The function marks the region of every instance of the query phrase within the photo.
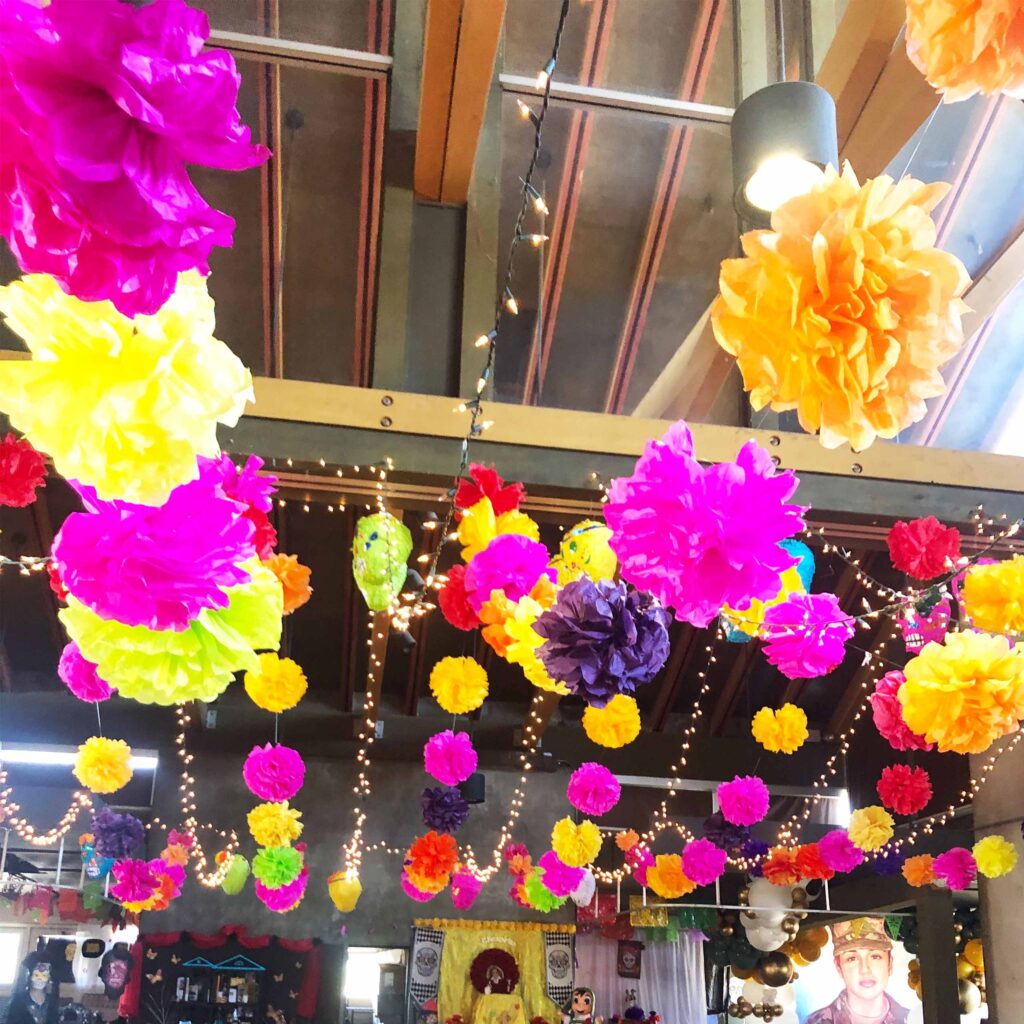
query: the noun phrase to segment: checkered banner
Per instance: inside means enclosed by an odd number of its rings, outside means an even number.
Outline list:
[[[438,994],[441,959],[444,942],[444,935],[442,931],[424,927],[416,927],[413,931],[413,942],[411,962],[410,991],[412,997],[417,1006],[422,1006],[430,999],[436,999]]]
[[[571,934],[564,932],[543,931],[546,969],[546,989],[548,997],[557,1005],[561,1007],[568,1003],[572,994],[574,978],[572,939]]]

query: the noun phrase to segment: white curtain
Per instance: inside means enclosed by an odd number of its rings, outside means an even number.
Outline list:
[[[703,941],[694,941],[685,932],[674,942],[645,942],[640,980],[619,978],[617,974],[617,941],[603,938],[596,933],[576,935],[576,985],[593,988],[597,1007],[594,1014],[607,1018],[623,1012],[626,989],[636,989],[638,1004],[646,1011],[656,1010],[664,1024],[706,1024],[707,1018],[704,984]],[[642,941],[642,931],[637,931],[637,938]]]

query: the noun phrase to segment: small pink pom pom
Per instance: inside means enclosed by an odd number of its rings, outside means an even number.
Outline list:
[[[401,875],[401,885],[404,892],[415,901],[423,903],[428,902],[437,894],[422,891],[413,885],[410,881],[404,869]]]
[[[97,666],[84,658],[77,644],[72,641],[65,646],[59,660],[58,675],[73,695],[81,701],[90,702],[98,702],[108,700],[116,690],[98,675]]]
[[[256,746],[252,749],[243,766],[243,778],[249,790],[262,800],[275,802],[291,799],[304,784],[305,766],[301,755],[295,749],[279,744],[267,744],[263,747]]]
[[[598,816],[607,813],[618,803],[621,793],[621,787],[614,775],[607,767],[595,762],[585,762],[571,775],[567,789],[567,796],[571,804],[587,816]]]
[[[837,829],[828,833],[818,841],[819,854],[826,865],[834,871],[840,873],[846,873],[852,871],[864,861],[864,852],[855,846],[845,830]]]
[[[853,619],[843,612],[834,594],[802,594],[794,593],[778,604],[768,608],[764,615],[765,653],[766,659],[789,679],[814,678],[827,675],[841,663],[845,655],[846,643],[854,633]]]
[[[955,847],[935,857],[932,864],[933,871],[937,879],[945,881],[950,890],[965,890],[972,884],[977,876],[977,863],[971,851],[962,847]]]
[[[583,881],[586,868],[573,868],[563,863],[553,851],[549,851],[541,856],[537,866],[544,870],[543,883],[551,892],[554,896],[561,898],[568,897]]]
[[[763,820],[769,810],[769,791],[762,780],[755,776],[736,776],[732,781],[720,784],[717,791],[719,804],[723,817],[732,824],[740,826],[751,826]]]
[[[728,854],[707,839],[701,838],[687,843],[683,851],[682,858],[683,873],[698,886],[711,884],[724,874]]]
[[[304,865],[299,875],[294,881],[275,889],[268,888],[263,882],[256,880],[255,885],[256,894],[269,910],[278,913],[286,913],[296,908],[304,897],[308,883],[309,871]]]
[[[467,910],[472,907],[483,886],[483,882],[469,871],[458,871],[453,874],[450,885],[452,902],[455,908],[461,910]]]
[[[424,748],[424,769],[442,784],[452,786],[466,780],[477,768],[478,758],[468,734],[464,732],[455,733],[451,730],[446,730],[435,735],[428,740]]]

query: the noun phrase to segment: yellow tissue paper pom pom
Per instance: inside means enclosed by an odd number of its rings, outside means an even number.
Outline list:
[[[787,703],[777,710],[767,707],[760,709],[754,716],[752,722],[752,735],[767,751],[791,754],[800,748],[808,737],[807,720],[806,714],[800,707]]]
[[[620,748],[634,741],[640,732],[641,724],[637,703],[634,699],[622,694],[615,694],[604,708],[589,706],[584,710],[582,722],[586,736],[595,744],[613,749]]]
[[[964,608],[977,628],[993,632],[1016,634],[1024,633],[1024,556],[1016,555],[1010,559],[990,565],[975,565],[968,570],[961,593]]]
[[[214,336],[214,306],[204,278],[191,271],[180,274],[174,293],[156,314],[125,317],[109,301],[85,302],[64,293],[53,278],[44,274],[27,275],[0,290],[0,307],[8,326],[26,342],[33,360],[0,362],[0,407],[37,448],[51,455],[60,474],[93,485],[101,499],[119,499],[151,505],[163,504],[173,487],[197,478],[196,455],[218,455],[217,423],[233,426],[253,396],[251,376],[239,359]]]
[[[259,671],[246,672],[244,679],[245,690],[252,701],[261,709],[275,713],[287,711],[298,704],[307,690],[307,679],[301,667],[292,659],[280,657],[273,653],[259,654]]]
[[[898,692],[904,721],[910,729],[936,744],[941,752],[953,751],[961,754],[982,753],[996,740],[1016,730],[1020,719],[1024,717],[1024,658],[1020,650],[1004,637],[972,632],[949,633],[943,644],[929,643],[904,667],[905,680]]]
[[[74,774],[81,784],[93,792],[100,794],[109,794],[121,789],[132,779],[133,772],[129,762],[132,755],[131,747],[122,740],[99,737],[91,737],[84,744],[80,745],[73,769]]]
[[[250,831],[257,844],[267,847],[275,847],[290,846],[292,842],[301,836],[303,828],[300,811],[291,808],[286,800],[279,802],[266,802],[255,806],[247,815],[247,820]]]
[[[880,849],[892,838],[894,831],[894,819],[884,808],[875,805],[855,810],[852,814],[847,832],[852,843],[862,851],[868,852]]]
[[[505,647],[505,658],[511,663],[520,665],[527,679],[538,688],[563,695],[569,694],[568,687],[552,678],[536,653],[544,640],[532,627],[543,610],[539,602],[527,595],[511,606],[510,613],[504,623],[504,631],[510,642]]]
[[[71,639],[77,643],[84,657],[97,665],[101,676],[123,696],[147,704],[171,705],[192,700],[212,701],[221,695],[239,670],[255,670],[260,663],[255,651],[279,646],[283,603],[282,588],[274,574],[253,558],[242,565],[251,574],[248,582],[226,589],[229,601],[226,608],[205,609],[182,631],[149,629],[145,626],[128,626],[111,619],[104,619],[71,596],[59,615]]]
[[[586,819],[577,825],[570,817],[565,817],[557,822],[553,828],[551,836],[552,849],[561,861],[571,867],[584,867],[593,862],[599,854],[602,843],[602,837],[599,828],[592,822]]]
[[[989,835],[975,843],[972,851],[980,873],[987,878],[996,878],[1006,874],[1013,870],[1018,860],[1018,854],[1013,844],[1000,835]]]
[[[696,885],[684,872],[680,855],[676,854],[660,854],[655,857],[655,864],[647,868],[646,885],[660,897],[666,899],[676,899],[695,890]]]
[[[462,548],[462,558],[467,562],[484,549],[498,536],[513,533],[522,535],[539,542],[539,527],[530,517],[516,508],[496,516],[490,499],[485,497],[463,512],[458,529],[458,538]]]
[[[431,691],[441,708],[451,714],[463,714],[479,708],[487,697],[488,691],[488,677],[482,666],[472,658],[464,657],[446,657],[434,665],[431,673],[429,683]]]
[[[960,299],[971,279],[958,258],[936,247],[936,226],[930,214],[949,190],[944,183],[926,184],[906,176],[897,183],[885,175],[860,184],[848,164],[841,175],[827,167],[819,185],[779,206],[771,216],[771,229],[746,232],[741,239],[744,257],[721,262],[720,293],[710,312],[716,342],[735,358],[754,409],[795,410],[803,430],[819,434],[822,445],[832,449],[848,443],[856,450],[867,448],[877,437],[891,438],[926,415],[926,400],[947,390],[939,369],[963,347],[962,313],[968,309]]]

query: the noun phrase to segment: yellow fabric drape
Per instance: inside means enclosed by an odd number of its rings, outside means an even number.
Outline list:
[[[499,924],[494,928],[458,927],[463,922],[450,922],[456,927],[447,927],[449,922],[437,922],[446,934],[441,965],[438,1003],[439,1019],[443,1020],[458,1013],[467,1021],[472,1021],[476,1002],[482,997],[473,987],[470,977],[470,966],[478,954],[489,948],[501,948],[515,957],[521,978],[515,991],[522,999],[524,1015],[527,1022],[538,1015],[550,1020],[557,1020],[558,1007],[547,997],[544,941],[541,929],[526,930]],[[485,922],[465,922],[477,925]]]
[[[444,931],[457,928],[472,930],[499,931],[544,931],[573,934],[577,931],[575,924],[528,921],[514,922],[466,919],[424,918],[414,919],[414,926]]]

